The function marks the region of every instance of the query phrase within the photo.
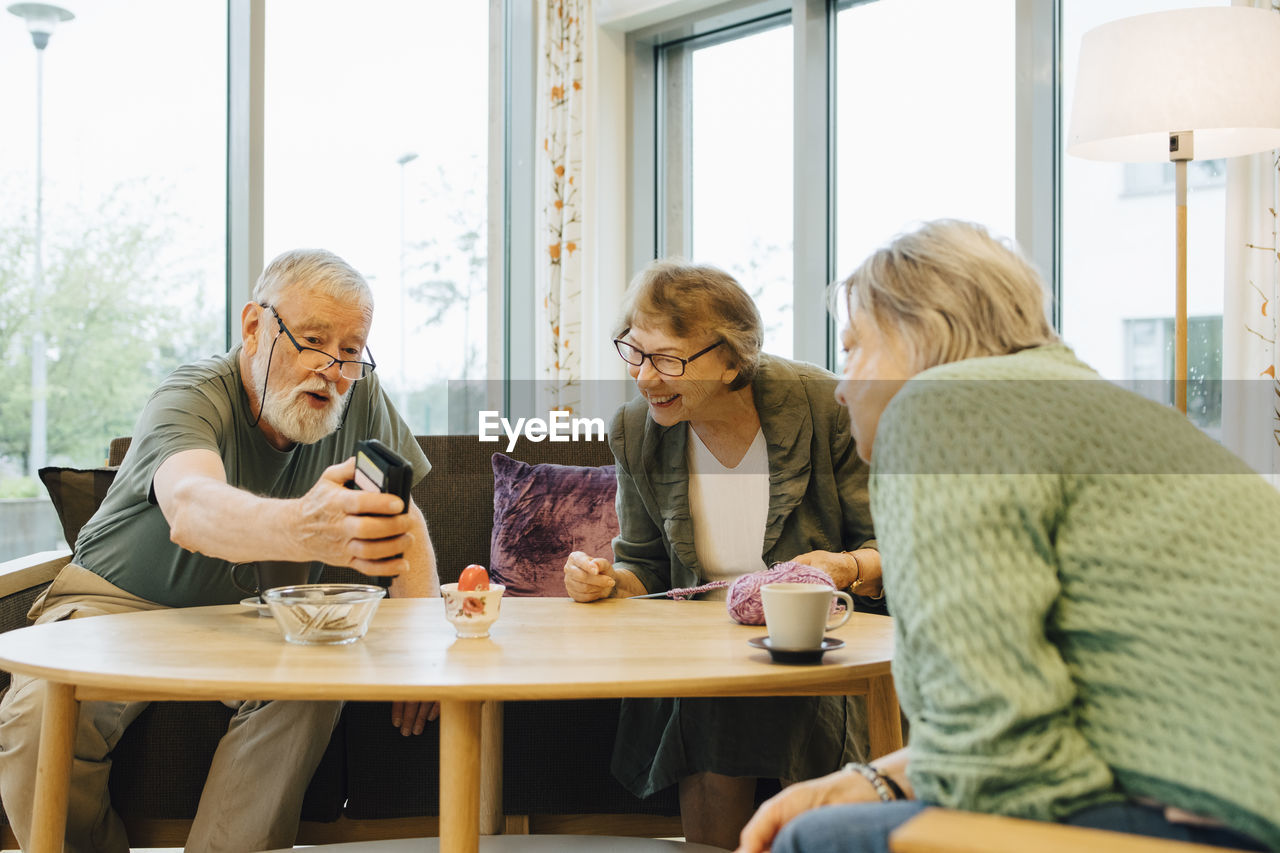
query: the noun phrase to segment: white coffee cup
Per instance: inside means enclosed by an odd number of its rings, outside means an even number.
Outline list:
[[[779,649],[798,650],[816,649],[821,646],[825,632],[841,626],[848,621],[853,610],[851,595],[822,584],[810,583],[770,583],[761,587],[763,610],[771,646]],[[844,601],[845,611],[836,615],[837,622],[829,622],[833,597],[839,597]]]

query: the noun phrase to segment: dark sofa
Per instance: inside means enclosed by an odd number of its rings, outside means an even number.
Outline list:
[[[507,702],[501,710],[504,735],[500,804],[493,804],[503,819],[489,828],[509,832],[569,832],[623,835],[680,835],[676,794],[670,789],[641,801],[622,788],[609,773],[609,760],[616,730],[618,700]],[[423,736],[404,738],[392,727],[387,703],[349,703],[306,794],[299,844],[433,834],[438,805],[438,739],[430,727]],[[219,703],[159,702],[152,704],[127,731],[116,750],[110,784],[114,805],[128,826],[133,846],[180,845],[194,813],[213,752],[232,712]],[[475,436],[418,436],[418,440],[434,468],[412,492],[428,521],[442,582],[454,581],[468,563],[489,564],[494,490],[491,457],[500,445],[479,442]],[[22,627],[29,604],[67,559],[67,555],[46,555],[44,560],[13,561],[0,580],[0,631]],[[606,441],[552,443],[521,441],[508,456],[533,464],[600,465],[613,462]],[[326,579],[349,581],[363,578],[349,569],[328,569]],[[119,464],[127,447],[127,438],[113,441],[109,464]]]

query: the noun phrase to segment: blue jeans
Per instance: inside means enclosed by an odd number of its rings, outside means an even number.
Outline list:
[[[772,846],[773,853],[888,853],[889,833],[929,805],[918,801],[899,801],[887,803],[869,803],[818,808],[792,821],[783,828]],[[1084,809],[1063,820],[1064,824],[1244,850],[1265,851],[1264,847],[1251,839],[1230,830],[1168,823],[1161,809],[1127,803],[1116,803]]]

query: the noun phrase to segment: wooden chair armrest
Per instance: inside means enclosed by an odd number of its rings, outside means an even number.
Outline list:
[[[34,553],[0,563],[0,599],[51,581],[70,560],[71,552],[66,549],[61,549]]]
[[[890,853],[1024,853],[1031,850],[1040,853],[1076,853],[1085,849],[1093,853],[1221,853],[1225,848],[1158,839],[1130,834],[938,808],[928,808],[890,834]]]

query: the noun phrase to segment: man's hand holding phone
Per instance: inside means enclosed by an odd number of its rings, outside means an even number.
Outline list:
[[[356,456],[327,469],[315,485],[299,501],[299,522],[294,528],[300,544],[311,559],[317,559],[327,564],[349,566],[369,576],[394,576],[410,570],[403,556],[411,539],[411,518],[407,511],[407,488],[404,496],[375,489],[346,487],[349,482],[359,484],[361,455],[358,451]],[[392,488],[401,489],[401,483],[412,482],[411,468],[400,460],[409,473],[387,481]]]
[[[355,456],[356,466],[352,486],[357,489],[398,496],[401,500],[401,513],[407,513],[413,479],[412,467],[400,456],[376,438],[357,442]],[[395,555],[395,559],[403,558],[403,552]]]
[[[412,467],[401,457],[377,439],[369,439],[358,442],[355,449],[356,466],[353,481],[354,488],[363,490],[396,495],[402,499],[402,512],[407,511],[413,477]]]

